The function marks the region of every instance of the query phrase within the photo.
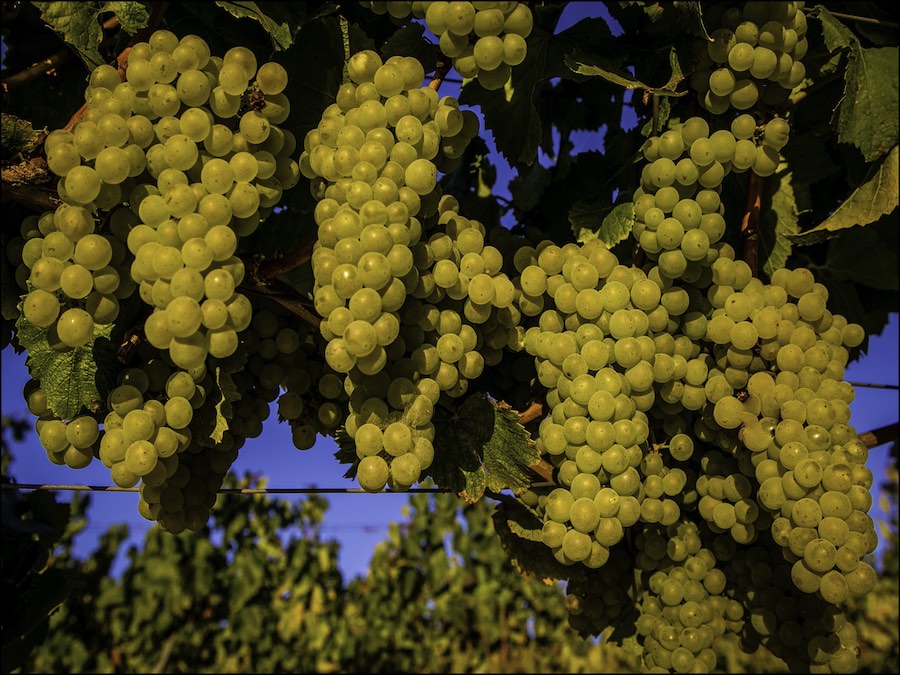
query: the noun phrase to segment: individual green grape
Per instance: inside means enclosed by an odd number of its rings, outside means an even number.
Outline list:
[[[362,457],[357,469],[357,478],[361,487],[368,492],[378,492],[384,489],[390,474],[390,469],[388,463],[381,457],[376,455]]]
[[[286,88],[288,81],[288,77],[287,72],[283,66],[275,62],[267,62],[260,66],[256,74],[256,83],[259,87],[261,92],[266,95],[274,95],[279,94]]]
[[[790,127],[786,120],[782,118],[774,118],[767,123],[764,128],[763,135],[764,143],[777,151],[781,149],[787,143],[790,131]]]

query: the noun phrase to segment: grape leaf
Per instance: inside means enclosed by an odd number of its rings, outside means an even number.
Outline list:
[[[114,13],[118,19],[121,27],[125,32],[132,35],[143,28],[147,26],[150,14],[146,3],[127,0],[115,0],[106,3],[103,7],[103,11],[110,11]]]
[[[536,578],[549,585],[560,579],[568,579],[585,576],[588,569],[580,565],[567,566],[559,562],[554,558],[552,550],[542,542],[541,532],[543,525],[542,521],[522,503],[517,500],[501,495],[501,502],[497,507],[492,517],[496,533],[514,568],[523,576]]]
[[[838,140],[858,147],[867,161],[872,161],[883,155],[892,147],[896,146],[898,139],[898,48],[857,49],[855,59],[852,55],[846,72],[844,96],[837,109]]]
[[[291,128],[297,136],[300,145],[307,131],[316,127],[325,108],[335,100],[335,95],[342,82],[344,63],[343,37],[339,21],[336,17],[324,17],[309,22],[303,25],[296,42],[289,54],[291,61],[304,64],[303,68],[292,70],[286,93],[292,101],[291,114]],[[354,32],[350,33],[352,48]]]
[[[76,51],[91,71],[105,61],[98,50],[103,37],[103,32],[97,18],[104,4],[100,2],[33,2],[41,14],[41,18]]]
[[[830,52],[849,50],[849,60],[844,77],[844,88],[843,97],[834,112],[833,122],[837,127],[839,142],[853,144],[861,151],[867,162],[879,158],[898,143],[898,47],[863,48],[857,37],[827,10],[820,6],[816,15],[821,22],[826,46]]]
[[[533,476],[528,467],[539,460],[539,454],[528,433],[518,422],[518,414],[507,407],[492,401],[482,394],[473,394],[454,409],[438,408],[433,419],[436,429],[434,442],[435,458],[430,471],[437,485],[454,490],[470,503],[478,501],[487,489],[496,492],[507,488],[520,493],[529,487]]]
[[[583,242],[596,239],[600,240],[610,248],[629,237],[633,228],[635,220],[633,202],[628,202],[614,206],[601,201],[578,201],[570,208],[568,216],[577,240]]]
[[[344,474],[344,478],[355,479],[360,459],[356,452],[354,439],[342,427],[335,432],[334,437],[338,448],[334,455],[339,463],[351,465]]]
[[[274,46],[280,50],[287,50],[293,43],[293,36],[287,23],[279,23],[264,12],[259,3],[250,1],[232,0],[217,0],[216,4],[237,18],[249,18],[259,22],[271,39]]]
[[[418,23],[412,22],[396,30],[382,46],[380,51],[385,60],[389,57],[394,55],[415,57],[423,65],[425,73],[433,72],[437,61],[437,46],[424,37],[424,26]]]
[[[470,502],[475,502],[482,496],[485,488],[484,469],[481,463],[480,450],[490,438],[494,421],[490,403],[484,396],[474,395],[469,397],[457,407],[447,409],[442,406],[436,408],[433,420],[436,432],[433,440],[435,455],[430,472],[438,486],[451,489]]]
[[[681,0],[676,0],[672,4],[675,9],[679,11],[679,22],[689,34],[694,35],[706,41],[712,41],[702,19],[702,10],[701,3],[694,0],[689,1]]]
[[[567,77],[572,79],[573,73],[564,66],[564,48],[568,44],[566,34],[577,26],[556,36],[537,26],[527,40],[527,53],[524,61],[512,69],[511,79],[503,89],[490,91],[483,88],[474,78],[463,83],[459,100],[461,104],[479,106],[484,116],[485,126],[493,132],[497,148],[512,165],[522,163],[530,165],[535,162],[542,133],[541,119],[533,102],[533,95],[537,84],[554,77]]]
[[[234,416],[231,404],[241,398],[241,394],[231,377],[233,373],[243,370],[248,357],[246,350],[239,350],[236,354],[226,359],[212,359],[208,369],[212,373],[215,388],[207,393],[206,399],[201,407],[194,411],[194,437],[200,444],[208,447],[221,442],[225,432],[229,429],[229,422]]]
[[[898,180],[900,180],[900,168],[898,168],[898,147],[897,144],[881,162],[871,178],[861,185],[824,221],[815,227],[795,235],[789,235],[796,245],[807,245],[817,243],[851,227],[867,225],[894,211],[898,204]]]
[[[0,128],[4,156],[10,157],[20,152],[28,154],[35,148],[37,140],[41,133],[33,129],[31,122],[19,118],[14,115],[3,113]]]
[[[668,82],[660,86],[651,86],[635,78],[631,73],[616,66],[612,59],[604,56],[594,55],[588,55],[581,53],[566,56],[566,64],[576,74],[587,76],[597,76],[627,89],[641,89],[650,93],[673,96],[684,96],[687,91],[677,92],[678,84],[685,79],[675,49],[671,48],[669,58],[672,71]]]
[[[809,16],[819,19],[822,26],[823,36],[825,44],[830,53],[837,50],[849,48],[858,45],[858,40],[846,26],[826,9],[823,6],[819,5],[814,13]]]
[[[85,406],[91,412],[98,410],[105,399],[105,394],[114,387],[121,364],[117,361],[115,353],[119,345],[110,339],[115,329],[115,324],[95,325],[93,340],[86,345],[65,351],[57,351],[49,344],[47,336],[48,329],[33,326],[22,315],[16,323],[17,336],[20,343],[29,353],[26,362],[32,378],[39,381],[47,397],[48,405],[55,415],[66,420],[76,417]]]
[[[534,475],[528,467],[540,460],[540,454],[529,434],[519,422],[519,414],[508,406],[501,403],[492,403],[494,415],[494,428],[490,439],[485,443],[483,451],[483,460],[488,489],[495,492],[510,488],[516,495],[524,492],[532,482]]]
[[[897,218],[886,218],[865,228],[856,228],[839,239],[829,242],[827,258],[825,266],[837,280],[844,282],[848,281],[878,289],[890,291],[900,290],[896,253],[898,244]]]
[[[792,249],[792,240],[788,237],[799,232],[798,216],[791,172],[784,172],[778,175],[778,187],[768,199],[769,203],[762,206],[759,227],[759,256],[763,264],[764,270],[770,277],[775,270],[784,267]]]

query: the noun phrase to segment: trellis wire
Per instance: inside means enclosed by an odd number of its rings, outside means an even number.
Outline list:
[[[343,488],[329,487],[323,488],[310,487],[306,488],[221,488],[216,490],[216,494],[238,494],[242,495],[265,494],[395,494],[424,493],[452,493],[455,491],[445,488],[412,488],[401,491],[386,490],[373,493],[360,488]],[[139,487],[124,488],[117,486],[49,484],[20,483],[2,483],[0,488],[7,490],[79,491],[114,493],[139,493]],[[548,482],[533,483],[530,487],[548,487],[556,484]]]

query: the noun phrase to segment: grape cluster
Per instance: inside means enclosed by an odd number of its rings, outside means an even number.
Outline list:
[[[105,65],[92,70],[85,93],[85,113],[71,130],[53,130],[44,142],[49,167],[59,178],[60,208],[23,221],[17,280],[26,291],[21,308],[26,321],[47,331],[48,344],[61,351],[87,345],[95,338],[94,324],[113,324],[118,314],[118,301],[137,294],[152,310],[143,322],[142,355],[148,365],[124,370],[109,397],[102,431],[94,416],[81,415],[67,423],[55,417],[39,396],[34,403],[41,441],[52,461],[79,468],[99,456],[119,486],[142,485],[141,513],[172,530],[202,527],[223,478],[245,437],[257,436],[268,409],[247,397],[236,404],[239,414],[221,442],[191,439],[195,413],[216,386],[206,367],[238,353],[240,335],[252,322],[250,299],[237,290],[245,275],[244,263],[235,255],[240,237],[253,233],[300,176],[293,135],[280,127],[290,112],[285,68],[274,62],[259,65],[252,51],[236,46],[218,58],[200,37],[159,30],[130,49],[124,73]]]
[[[772,106],[784,103],[792,90],[803,82],[806,72],[802,61],[808,49],[807,24],[802,2],[765,2],[755,0],[739,4],[721,3],[704,12],[704,20],[709,28],[712,41],[698,44],[699,65],[690,81],[697,92],[702,106],[714,114],[723,114],[730,108],[746,111],[759,103]]]
[[[432,461],[434,429],[431,419],[441,391],[457,397],[466,391],[466,381],[481,374],[484,361],[472,323],[484,322],[490,315],[501,258],[485,250],[483,225],[458,216],[454,200],[439,201],[438,170],[459,157],[478,130],[477,118],[450,97],[439,98],[434,90],[423,86],[424,70],[414,58],[391,57],[384,63],[374,51],[362,51],[347,62],[351,82],[340,87],[336,103],[325,110],[318,126],[306,136],[300,167],[312,180],[318,236],[312,259],[315,309],[324,320],[319,329],[326,341],[325,362],[335,376],[334,392],[349,394],[345,430],[353,440],[360,461],[357,473],[361,487],[378,492],[390,481],[395,490],[414,483]],[[439,311],[434,304],[449,295],[455,308]],[[511,300],[511,281],[503,288]]]
[[[526,39],[533,29],[533,18],[531,10],[525,2],[417,2],[380,0],[366,3],[376,14],[388,14],[396,20],[404,20],[411,15],[426,22],[428,29],[438,37],[441,52],[453,61],[453,66],[463,78],[474,78],[487,90],[502,89],[511,77],[511,68],[523,63],[527,53]]]
[[[752,114],[737,115],[728,129],[711,131],[708,122],[700,117],[691,117],[683,123],[647,140],[643,148],[644,163],[639,187],[634,191],[635,226],[632,233],[647,256],[658,263],[661,272],[672,279],[679,278],[695,281],[711,261],[710,247],[720,242],[727,228],[720,196],[722,182],[729,173],[751,171],[761,177],[772,176],[780,162],[779,152],[789,140],[789,123],[782,118],[773,118],[759,129]]]
[[[647,142],[641,186],[635,191],[636,238],[647,259],[641,267],[626,268],[598,241],[557,247],[547,242],[517,252],[518,309],[539,320],[525,331],[521,347],[535,358],[536,378],[546,389],[547,416],[540,424],[537,446],[555,469],[556,486],[528,499],[543,522],[540,538],[564,566],[589,568],[587,579],[618,579],[619,552],[625,545],[642,577],[629,596],[639,609],[646,666],[656,672],[706,672],[716,666],[710,642],[723,632],[751,634],[783,659],[797,640],[793,620],[814,606],[836,608],[850,596],[866,594],[877,578],[865,558],[878,544],[870,509],[872,476],[865,466],[866,448],[849,422],[853,388],[842,379],[850,354],[865,339],[861,327],[827,311],[828,292],[807,269],[780,269],[764,284],[724,239],[726,222],[719,191],[729,168],[770,175],[790,131],[786,121],[776,118],[759,128],[751,115],[739,115],[729,129],[710,133],[707,122],[697,117]],[[853,634],[813,622],[801,637],[817,637],[804,662],[841,668],[855,658]],[[627,602],[618,597],[613,615],[589,606],[613,594],[586,591],[573,570],[575,625],[585,632],[600,632]],[[771,574],[753,570],[756,591],[743,595],[745,571],[717,564],[767,546],[783,552]],[[780,597],[784,616],[773,612]]]

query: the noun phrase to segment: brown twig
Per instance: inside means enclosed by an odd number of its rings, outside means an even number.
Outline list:
[[[294,289],[287,284],[277,279],[268,279],[264,281],[254,274],[249,274],[244,279],[241,285],[242,289],[264,295],[279,303],[284,308],[301,318],[312,326],[318,328],[321,322],[321,318],[308,309],[308,300],[299,295]]]
[[[536,401],[531,403],[527,409],[520,414],[518,422],[523,426],[540,417],[543,413],[543,406],[540,402]]]
[[[553,483],[555,482],[553,476],[554,468],[550,463],[542,459],[537,462],[528,466],[532,471],[541,477],[546,481]]]
[[[896,422],[895,423],[881,427],[880,428],[858,434],[859,438],[869,449],[892,441],[896,441],[900,435],[900,423]]]
[[[434,77],[428,85],[432,90],[438,91],[442,83],[444,78],[451,68],[450,64],[446,62],[440,61],[436,65]]]
[[[832,17],[863,23],[867,23],[892,28],[896,28],[900,27],[900,23],[868,17],[866,17],[828,10]],[[805,7],[804,10],[808,13],[815,11],[815,7]]]
[[[257,270],[257,274],[261,280],[266,281],[276,278],[304,264],[310,260],[315,246],[316,240],[314,239],[302,247],[286,254],[277,253],[276,256],[260,264]]]
[[[62,203],[55,188],[50,188],[38,185],[24,184],[15,184],[4,182],[3,183],[3,190],[4,196],[12,199],[17,202],[44,210],[55,211],[58,206]]]
[[[747,205],[741,224],[742,258],[750,267],[754,278],[758,273],[758,230],[763,182],[763,178],[757,174],[751,171],[749,180]]]
[[[27,68],[1,81],[4,92],[10,91],[53,70],[69,59],[72,55],[72,53],[67,47]]]
[[[72,51],[67,47],[44,59],[38,62],[26,69],[9,77],[2,82],[4,91],[8,91],[25,84],[30,81],[50,72],[69,59],[72,55]],[[102,30],[109,30],[119,25],[118,17],[114,16],[106,20],[102,25]]]

